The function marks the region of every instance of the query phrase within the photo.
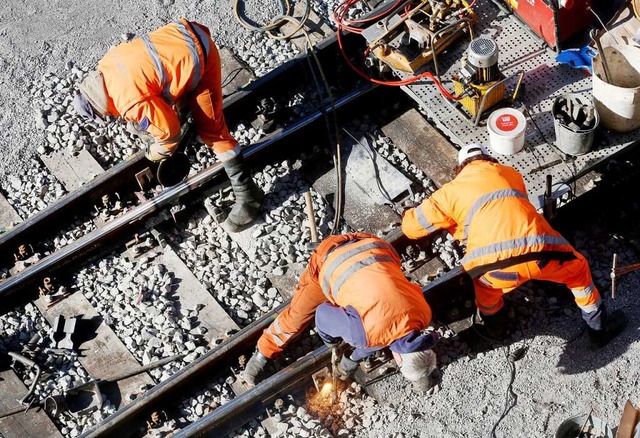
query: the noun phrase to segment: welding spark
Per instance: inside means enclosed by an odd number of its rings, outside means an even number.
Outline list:
[[[332,391],[333,386],[331,382],[325,382],[322,387],[321,391],[321,395],[324,397],[326,397],[330,395]]]

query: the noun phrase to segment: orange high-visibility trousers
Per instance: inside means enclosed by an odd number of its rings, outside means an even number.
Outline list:
[[[596,311],[601,302],[599,292],[593,282],[588,263],[583,255],[574,251],[575,259],[566,261],[548,260],[526,262],[503,269],[489,272],[474,279],[474,286],[476,297],[476,304],[481,313],[488,315],[492,315],[498,312],[503,306],[503,295],[510,292],[519,286],[530,280],[548,281],[566,285],[571,291],[578,306],[585,313]]]
[[[203,142],[213,150],[221,161],[226,161],[240,154],[240,148],[237,141],[232,137],[225,122],[223,111],[223,102],[221,82],[221,60],[215,44],[211,43],[207,65],[209,66],[195,89],[189,98],[189,104],[195,123],[197,132]]]

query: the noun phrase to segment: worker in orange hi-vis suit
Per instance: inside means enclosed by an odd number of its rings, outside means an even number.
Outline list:
[[[79,85],[79,91],[74,100],[74,106],[77,112],[84,117],[103,122],[103,116],[118,116],[135,124],[136,128],[151,135],[154,141],[147,149],[146,157],[152,161],[159,161],[172,155],[179,145],[181,125],[177,108],[188,108],[194,120],[198,135],[215,153],[222,162],[236,196],[236,202],[228,216],[227,222],[232,231],[239,231],[255,218],[265,196],[254,182],[244,162],[241,148],[229,132],[222,112],[221,63],[218,51],[210,36],[208,28],[198,23],[180,19],[141,37],[114,47],[99,61],[97,70],[90,73]]]
[[[496,337],[504,337],[503,313],[503,295],[532,279],[564,284],[570,289],[588,327],[591,343],[596,347],[604,346],[624,328],[627,321],[621,310],[608,315],[597,288],[593,282],[588,263],[584,256],[575,250],[546,220],[529,201],[522,175],[513,168],[499,163],[479,144],[471,144],[462,148],[459,152],[455,178],[437,190],[417,207],[408,210],[403,214],[402,229],[405,235],[413,239],[424,237],[438,230],[445,229],[467,247],[461,265],[473,278],[477,308],[488,332]]]
[[[310,257],[309,265],[302,275],[290,304],[263,333],[258,342],[257,350],[248,362],[241,376],[246,383],[253,385],[263,371],[269,360],[278,355],[295,336],[299,335],[315,316],[316,329],[323,342],[333,349],[343,341],[356,349],[342,356],[339,366],[341,377],[346,378],[354,374],[360,361],[382,348],[389,347],[400,364],[403,375],[412,382],[415,390],[424,391],[431,386],[430,374],[436,367],[436,358],[431,349],[439,339],[438,332],[422,333],[431,321],[431,312],[419,286],[407,280],[402,271],[399,257],[391,245],[378,237],[363,232],[343,235],[333,235],[323,240]]]

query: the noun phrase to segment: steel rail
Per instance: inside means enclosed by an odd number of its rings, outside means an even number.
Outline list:
[[[120,235],[135,225],[140,223],[159,211],[179,202],[179,198],[209,183],[224,172],[221,163],[214,164],[175,186],[166,189],[152,199],[132,209],[95,230],[42,259],[14,276],[10,277],[0,284],[0,310],[8,302],[16,292],[33,283],[42,279],[75,260],[90,253],[96,253],[108,243],[114,242],[114,238]],[[248,159],[254,157],[269,147],[307,126],[321,119],[325,112],[331,111],[334,107],[328,106],[311,114],[295,123],[274,133],[262,141],[249,146],[244,151]],[[376,87],[366,82],[365,84],[336,100],[334,106],[338,109],[352,102]]]
[[[0,234],[0,267],[13,262],[13,255],[21,244],[34,243],[37,239],[50,233],[53,228],[59,230],[68,219],[68,211],[88,210],[93,206],[83,207],[90,203],[98,203],[104,194],[117,191],[132,181],[136,173],[149,166],[143,152],[139,152],[117,164],[72,192],[68,193],[52,205],[30,217],[4,233]],[[247,109],[253,110],[264,97],[271,96],[279,90],[291,88],[293,82],[300,82],[297,78],[308,76],[309,67],[306,55],[300,54],[291,60],[245,86],[237,92],[224,99],[223,108],[227,125],[234,125],[247,118]],[[331,59],[335,54],[336,47],[332,43],[334,39],[329,39],[325,43],[317,46],[318,56],[322,59]]]
[[[219,375],[232,364],[232,360],[236,360],[242,354],[247,352],[256,343],[262,332],[289,303],[285,303],[258,320],[242,329],[227,341],[217,346],[164,381],[156,385],[134,401],[123,407],[108,417],[93,429],[84,433],[80,437],[128,436],[135,428],[131,425],[143,423],[157,407],[162,405],[168,399],[175,400],[181,396],[190,388],[195,388],[202,385],[203,377],[214,378]]]
[[[85,184],[76,190],[66,195],[51,206],[35,214],[10,230],[0,235],[0,263],[11,260],[13,253],[20,244],[29,243],[40,234],[34,235],[34,230],[41,230],[67,216],[69,211],[73,211],[88,201],[98,201],[103,194],[122,184],[121,180],[133,177],[135,173],[143,169],[145,163],[141,163],[144,153],[140,152],[119,163]]]
[[[129,433],[134,429],[136,424],[143,424],[152,412],[166,406],[168,400],[173,400],[186,395],[195,388],[202,385],[203,375],[208,381],[219,376],[226,370],[222,365],[231,365],[239,355],[252,350],[261,334],[291,301],[287,300],[277,308],[267,313],[257,321],[244,328],[229,340],[206,353],[191,364],[157,385],[138,398],[109,416],[92,430],[86,432],[80,437],[119,436]],[[297,379],[305,373],[307,377],[316,370],[327,364],[330,357],[326,357],[316,349],[314,359],[303,358],[276,374],[278,380],[272,385],[273,380],[266,379],[268,389],[260,384],[256,386],[258,392],[247,392],[259,398],[275,394],[274,390],[282,385],[283,390],[292,385],[286,383],[287,370],[294,368],[292,379]],[[461,268],[455,268],[422,289],[429,304],[442,300],[441,296],[451,296],[453,288],[460,287]],[[243,395],[239,402],[231,401],[222,407],[234,402],[219,415],[229,418],[228,408],[240,409],[246,412],[257,407],[256,401],[249,400]],[[384,238],[398,249],[406,238],[399,227]],[[216,425],[221,419],[213,419]],[[243,404],[238,408],[237,403]]]
[[[212,412],[199,419],[172,435],[174,438],[198,436],[222,436],[252,420],[255,416],[257,411],[263,409],[265,404],[293,388],[307,385],[313,373],[330,364],[331,352],[326,346],[322,346],[264,380],[251,389],[221,406]],[[459,277],[464,273],[460,268],[455,268],[437,280],[425,286],[422,290],[427,302],[433,301],[434,296],[444,293],[454,293],[452,289],[459,286]],[[286,303],[265,316],[266,321],[273,320]],[[393,244],[399,241],[391,238],[398,238],[396,234],[388,240]]]

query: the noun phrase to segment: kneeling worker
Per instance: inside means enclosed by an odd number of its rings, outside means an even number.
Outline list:
[[[97,70],[90,73],[79,85],[80,93],[74,98],[74,109],[83,117],[101,122],[104,116],[121,117],[135,124],[136,130],[148,133],[154,140],[147,150],[146,157],[153,162],[160,161],[172,155],[179,146],[181,123],[177,108],[190,111],[195,123],[197,134],[216,154],[221,161],[229,178],[237,201],[228,216],[227,223],[231,231],[238,231],[251,222],[257,214],[265,195],[254,182],[244,162],[241,148],[227,128],[222,110],[221,63],[218,51],[210,36],[209,28],[198,23],[180,19],[141,37],[114,47],[99,61]]]
[[[324,343],[333,348],[342,340],[356,348],[350,353],[345,353],[341,359],[339,369],[342,378],[351,377],[357,369],[360,361],[377,350],[388,346],[398,360],[402,374],[413,383],[415,389],[424,391],[430,387],[430,374],[435,368],[435,355],[431,350],[439,338],[438,332],[422,333],[431,321],[431,311],[423,296],[421,288],[406,279],[401,269],[401,260],[391,245],[378,237],[363,232],[343,235],[328,236],[312,254],[307,268],[302,275],[290,304],[263,333],[258,342],[257,350],[248,362],[241,376],[246,383],[254,385],[270,359],[278,355],[295,336],[299,335],[315,316],[317,330]]]

